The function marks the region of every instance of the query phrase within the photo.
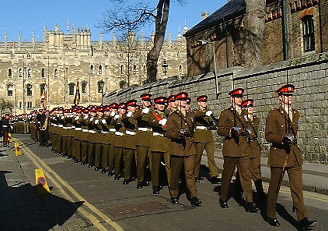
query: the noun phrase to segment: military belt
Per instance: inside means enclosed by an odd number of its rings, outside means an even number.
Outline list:
[[[79,131],[83,129],[81,128],[75,128],[75,130]]]
[[[206,130],[209,129],[205,126],[196,126],[195,129],[198,130]]]
[[[53,126],[59,126],[56,124],[50,124]]]
[[[153,136],[159,136],[164,137],[164,133],[154,132],[153,131]]]
[[[139,127],[138,130],[141,131],[152,131],[152,129],[151,128],[143,127]]]
[[[72,129],[75,129],[75,126],[71,126]]]
[[[64,130],[72,129],[70,127],[63,127]]]
[[[58,125],[58,127],[62,127],[63,129],[63,125]]]
[[[109,134],[109,132],[107,131],[101,131],[102,134]]]
[[[88,129],[82,129],[82,132],[88,132]]]
[[[88,130],[89,133],[94,134],[97,132],[93,130]]]
[[[127,130],[126,133],[128,135],[134,135],[132,136],[136,135],[136,132],[130,131]]]
[[[119,136],[123,136],[125,134],[121,132],[116,131],[118,132],[115,132],[115,135]]]
[[[116,129],[114,128],[110,128],[109,131],[112,132],[116,132]]]

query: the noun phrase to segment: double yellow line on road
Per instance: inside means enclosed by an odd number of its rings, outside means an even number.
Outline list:
[[[113,221],[106,215],[100,211],[95,207],[87,201],[75,190],[64,180],[52,169],[41,159],[32,152],[28,147],[24,147],[22,142],[16,139],[20,144],[25,153],[31,160],[35,166],[39,168],[43,168],[46,173],[46,177],[50,180],[63,195],[66,199],[70,201],[75,201],[67,192],[68,191],[78,200],[84,202],[82,206],[77,209],[78,213],[79,212],[86,218],[98,229],[103,231],[107,229],[96,216],[100,217],[103,221],[112,227],[117,231],[123,231],[123,228]],[[95,215],[94,215],[89,212],[83,208],[84,206],[91,210]]]

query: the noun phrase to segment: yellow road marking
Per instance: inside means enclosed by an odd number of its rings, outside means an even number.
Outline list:
[[[46,171],[47,172],[53,174],[53,176],[61,183],[59,184],[57,181],[48,174],[49,179],[56,185],[61,192],[65,195],[72,200],[72,199],[64,190],[60,185],[61,184],[62,185],[66,187],[77,199],[84,202],[83,204],[100,217],[108,224],[118,231],[123,231],[123,228],[113,221],[106,215],[100,211],[86,200],[76,191],[64,180],[54,171],[41,159],[34,154],[28,147],[23,147],[28,153],[31,158],[32,162],[37,166],[41,165],[42,166],[43,166]],[[106,228],[100,224],[100,221],[95,217],[84,210],[82,214],[86,215],[89,220],[99,229],[102,230],[106,230]],[[23,143],[19,141],[21,144]]]

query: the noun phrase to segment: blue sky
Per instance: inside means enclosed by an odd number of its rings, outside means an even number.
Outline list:
[[[54,30],[55,25],[58,24],[59,28],[66,33],[66,23],[68,18],[71,28],[74,23],[75,28],[88,26],[91,30],[92,36],[92,40],[98,40],[101,29],[96,27],[99,23],[105,11],[114,5],[108,0],[1,0],[0,15],[0,41],[4,41],[4,33],[7,32],[8,36],[8,41],[17,41],[19,32],[21,31],[22,41],[31,41],[32,32],[34,32],[37,41],[43,41],[43,36],[42,32],[45,24],[49,30]],[[206,11],[210,14],[225,4],[228,0],[185,0],[186,4],[183,6],[178,5],[172,1],[169,21],[168,23],[167,32],[171,32],[173,40],[179,32],[179,25],[182,29],[186,19],[188,28],[190,28],[201,21],[201,12]],[[143,29],[145,36],[149,36],[152,29],[147,27]],[[103,34],[103,40],[111,40],[112,34]]]

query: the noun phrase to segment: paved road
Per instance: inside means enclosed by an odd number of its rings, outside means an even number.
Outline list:
[[[196,208],[192,208],[184,193],[180,198],[178,206],[170,203],[167,187],[162,188],[160,195],[152,195],[151,187],[145,187],[140,190],[136,189],[136,182],[132,182],[128,185],[123,185],[121,180],[116,182],[113,178],[95,171],[91,168],[74,163],[67,159],[50,152],[50,148],[40,147],[30,139],[28,135],[14,135],[22,144],[24,155],[13,159],[11,167],[0,165],[1,174],[0,179],[1,185],[7,185],[7,195],[14,195],[18,198],[22,196],[27,204],[22,207],[17,203],[7,202],[6,209],[2,208],[0,212],[12,215],[16,211],[29,208],[31,203],[35,201],[41,206],[33,207],[33,211],[29,211],[30,217],[28,225],[36,230],[111,230],[176,231],[187,231],[240,230],[296,230],[296,224],[295,215],[292,211],[292,205],[290,193],[288,188],[283,187],[279,196],[278,215],[282,227],[275,228],[268,225],[263,218],[263,213],[254,214],[246,213],[244,208],[237,203],[232,197],[229,201],[230,209],[221,209],[218,203],[218,186],[210,184],[207,179],[197,184],[199,197],[203,202],[203,206]],[[305,192],[305,200],[310,218],[318,219],[318,223],[314,230],[328,230],[328,196],[311,192]],[[39,198],[35,195],[33,187],[35,179],[34,169],[40,167],[44,169],[49,185],[52,189],[51,195]],[[13,222],[18,218],[7,215],[5,225],[11,224],[11,228],[15,226]],[[13,172],[20,171],[18,176],[7,176],[12,173],[6,173],[6,168]],[[12,152],[5,154],[0,159],[9,158]],[[11,193],[18,185],[21,190]],[[259,204],[261,211],[265,211],[264,205]],[[25,226],[24,218],[19,226]],[[4,230],[10,230],[4,226],[0,226]],[[20,179],[16,183],[11,179]],[[37,226],[38,222],[44,225]],[[15,163],[19,168],[14,168]],[[29,190],[23,190],[26,186]],[[24,230],[34,230],[32,229],[20,229]]]

